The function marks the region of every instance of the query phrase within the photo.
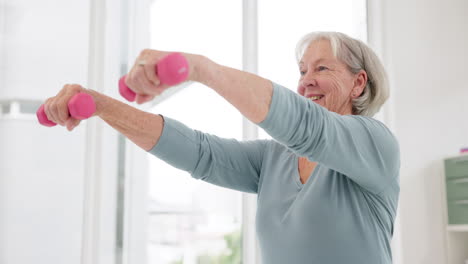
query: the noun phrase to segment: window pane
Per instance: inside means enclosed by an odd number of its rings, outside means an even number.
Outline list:
[[[288,0],[288,2],[275,0],[258,0],[259,20],[258,38],[259,44],[259,74],[296,92],[297,85],[299,78],[299,72],[295,57],[295,47],[300,38],[306,34],[313,31],[339,31],[366,42],[367,37],[366,18],[366,0],[341,0],[319,1]],[[271,138],[261,129],[259,129],[259,138]]]
[[[175,169],[150,155],[149,199],[150,205],[149,220],[148,263],[168,264],[183,263],[240,263],[241,253],[241,193],[219,187],[197,180],[192,179],[188,173]],[[193,0],[161,0],[154,3],[151,10],[151,47],[155,49],[186,52],[202,54],[222,64],[241,69],[241,1]],[[154,107],[152,111],[178,120],[192,128],[222,137],[242,139],[242,118],[236,109],[209,88],[195,82]],[[177,16],[185,19],[178,20]]]
[[[86,124],[82,124],[72,134],[60,127],[50,128],[39,126],[35,114],[37,107],[43,100],[56,94],[64,83],[86,83],[87,77],[89,34],[89,1],[61,0],[36,1],[32,0],[1,0],[0,5],[0,178],[0,263],[26,264],[31,263],[60,263],[77,264],[81,263],[83,212],[83,200],[86,148]]]
[[[40,100],[55,95],[62,85],[68,83],[74,83],[87,84],[88,50],[89,6],[88,2],[68,0],[64,1],[60,0],[37,1],[31,0],[5,0],[0,5],[0,99],[35,99]]]

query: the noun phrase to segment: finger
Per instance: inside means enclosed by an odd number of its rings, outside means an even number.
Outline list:
[[[144,69],[144,70],[146,78],[152,83],[154,87],[156,87],[160,85],[160,81],[157,75],[156,74],[156,65],[151,63],[149,64],[144,64],[140,66]]]
[[[61,103],[59,99],[55,97],[52,101],[50,108],[53,115],[53,117],[55,120],[54,122],[58,123],[59,125],[64,126],[64,120],[63,122],[61,115],[62,117],[61,111],[63,111],[61,105]],[[68,108],[66,111],[67,111],[68,114]]]
[[[80,85],[72,84],[65,84],[55,97],[52,97],[47,100],[44,108],[47,109],[46,116],[48,112],[49,121],[50,120],[60,125],[65,126],[66,122],[70,117],[70,114],[68,108],[68,103],[72,97],[78,93],[83,89]]]
[[[136,101],[138,104],[142,104],[146,102],[150,101],[157,95],[137,95],[136,97]]]
[[[81,121],[77,119],[73,118],[69,118],[66,122],[66,126],[69,131],[71,131],[80,124]]]
[[[154,63],[150,63],[149,61],[157,61],[153,59],[150,59],[151,55],[151,50],[143,50],[139,56],[136,60],[130,72],[127,76],[126,85],[137,94],[156,94],[151,90],[155,90],[160,83],[160,82],[155,72],[156,67]]]
[[[46,101],[44,109],[49,120],[60,125],[62,125],[59,120],[57,112],[56,99],[55,97],[51,97]]]
[[[68,100],[66,97],[62,97],[55,100],[58,102],[55,103],[56,107],[56,115],[60,124],[63,125],[65,125],[66,121],[70,118],[70,116],[68,108],[68,103],[67,105]]]
[[[157,93],[158,86],[148,79],[145,69],[141,66],[137,66],[139,68],[135,69],[135,74],[136,80],[135,80],[141,88],[140,90],[143,91],[139,94],[146,94],[153,95]]]
[[[68,104],[71,99],[80,92],[84,89],[81,85],[75,84],[66,84],[62,89],[56,97],[58,98],[58,112],[60,120],[65,126],[67,121],[71,118],[72,118],[70,112],[68,108]]]
[[[156,90],[158,95],[160,94],[170,87],[170,86],[166,84],[161,83],[156,87],[155,91]]]
[[[56,123],[50,108],[50,103],[51,105],[52,98],[49,98],[45,101],[44,106],[44,111],[48,120],[53,122]]]
[[[139,89],[141,88],[139,82],[138,82],[136,77],[137,77],[136,69],[134,66],[127,75],[124,81],[126,86],[132,91],[137,94],[141,93],[143,92]]]
[[[79,92],[79,87],[75,87],[78,85],[74,85],[66,84],[68,85],[64,85],[64,86],[54,98],[52,106],[54,111],[54,115],[60,125],[64,126],[66,125],[66,121],[70,118],[70,115],[68,107],[68,103],[73,96]]]

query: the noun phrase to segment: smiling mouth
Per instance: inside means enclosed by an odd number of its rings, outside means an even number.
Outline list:
[[[318,95],[320,96],[312,96],[307,98],[311,100],[313,101],[315,101],[319,100],[325,96],[322,95]]]

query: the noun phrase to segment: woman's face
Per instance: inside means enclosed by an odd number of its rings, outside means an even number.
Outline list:
[[[362,92],[367,82],[367,74],[362,70],[356,74],[351,73],[346,65],[333,56],[333,54],[329,40],[318,40],[311,43],[306,50],[299,64],[299,69],[301,75],[298,86],[298,93],[329,110],[343,115],[352,114],[352,99],[357,98]]]

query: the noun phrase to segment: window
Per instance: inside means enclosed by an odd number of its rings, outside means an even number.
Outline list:
[[[148,263],[166,264],[187,263],[241,263],[241,234],[242,206],[241,193],[212,185],[192,178],[188,173],[175,169],[150,155],[149,180]],[[242,48],[241,43],[241,2],[209,0],[196,1],[184,0],[156,0],[151,8],[151,48],[162,50],[190,52],[205,55],[219,63],[241,69]],[[237,110],[209,88],[197,83],[192,83],[172,95],[170,99],[157,104],[151,111],[180,121],[193,129],[223,137],[241,139],[242,135],[242,117]],[[185,19],[178,20],[179,16]]]
[[[62,127],[49,128],[40,126],[35,115],[36,110],[45,99],[56,94],[64,83],[73,81],[77,83],[86,83],[87,73],[89,33],[87,24],[90,6],[88,1],[57,0],[43,1],[23,0],[25,1],[3,0],[0,5],[0,193],[0,262],[21,264],[28,263],[62,263],[79,264],[80,260],[83,225],[83,209],[86,139],[86,125],[84,124],[73,133],[67,133]]]
[[[259,26],[258,30],[259,52],[259,75],[263,76],[296,92],[299,74],[295,56],[295,47],[298,41],[306,34],[313,31],[339,31],[366,42],[367,38],[366,9],[366,0],[355,0],[349,1],[343,0],[321,1],[308,1],[300,0],[280,1],[258,0],[258,12]],[[261,129],[259,129],[259,138],[271,138]]]

